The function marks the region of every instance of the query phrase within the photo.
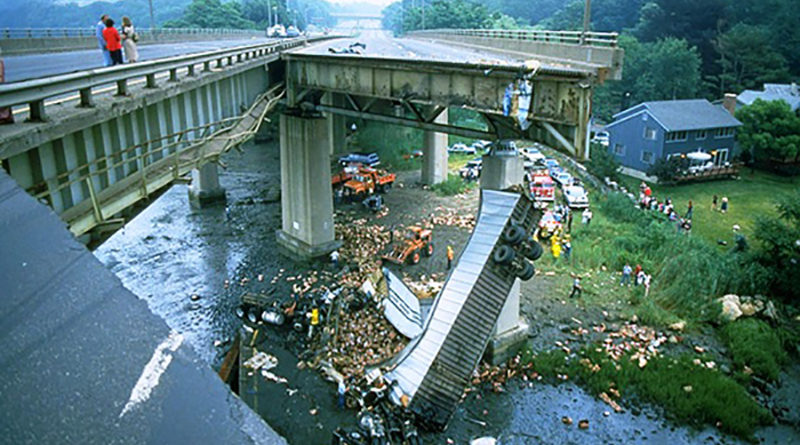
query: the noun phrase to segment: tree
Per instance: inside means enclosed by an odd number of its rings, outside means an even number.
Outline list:
[[[221,4],[220,0],[193,0],[185,10],[183,17],[177,20],[168,22],[163,25],[167,27],[217,28],[235,28],[240,29],[255,28],[255,23],[244,18],[242,14],[242,4],[233,1]]]
[[[781,82],[789,79],[785,58],[774,47],[769,31],[764,27],[740,23],[716,38],[715,47],[719,57],[718,62],[722,72],[718,75],[719,83],[719,92],[738,91],[760,87],[764,82]]]
[[[601,179],[608,177],[611,180],[618,181],[621,167],[615,156],[609,152],[608,148],[599,143],[592,143],[590,147],[590,161],[586,163],[587,169],[595,176]]]
[[[680,168],[680,159],[677,157],[671,157],[670,159],[660,158],[650,167],[647,173],[648,175],[657,177],[661,182],[669,182],[674,180],[678,173]]]
[[[500,16],[490,17],[488,10],[484,5],[471,0],[433,0],[429,2],[421,2],[420,6],[414,7],[412,3],[407,1],[393,3],[383,10],[384,16],[383,21],[384,27],[393,31],[397,34],[420,29],[431,29],[452,28],[457,29],[480,28],[488,28],[496,19],[500,19],[501,23],[509,23]]]
[[[693,98],[697,96],[701,78],[700,69],[701,64],[700,57],[696,49],[689,46],[685,40],[668,38],[653,42],[642,43],[634,37],[621,35],[618,43],[625,51],[625,62],[622,81],[617,82],[611,81],[595,90],[593,105],[595,115],[604,120],[611,120],[612,115],[623,109],[645,101]]]
[[[591,29],[596,31],[619,32],[625,29],[634,27],[639,19],[639,12],[645,0],[594,0],[591,5]],[[570,0],[564,7],[542,23],[542,27],[550,29],[567,30],[572,29],[577,30],[582,29],[585,0]]]
[[[800,274],[800,191],[796,191],[792,194],[783,196],[778,199],[776,205],[778,216],[764,216],[756,220],[755,238],[759,241],[762,247],[760,261],[771,273],[772,280],[770,287],[773,294],[786,300],[797,302],[800,295],[800,287],[797,286],[796,279]]]
[[[753,104],[743,107],[736,112],[736,116],[743,124],[737,132],[737,141],[746,149],[750,149],[755,160],[789,160],[796,159],[800,153],[800,119],[785,101],[764,101],[758,98]]]

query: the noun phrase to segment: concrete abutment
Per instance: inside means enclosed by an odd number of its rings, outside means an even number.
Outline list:
[[[447,179],[448,171],[448,134],[431,131],[425,131],[424,135],[423,154],[421,180],[422,184],[432,185],[440,183]],[[434,122],[438,124],[448,124],[448,110],[444,109],[436,118]]]
[[[225,202],[226,198],[225,189],[221,187],[219,182],[218,167],[216,163],[207,163],[191,171],[191,183],[188,189],[188,193],[190,205],[194,208],[201,208],[220,203]]]

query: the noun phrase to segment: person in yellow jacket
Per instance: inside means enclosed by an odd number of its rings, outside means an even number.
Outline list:
[[[561,253],[561,249],[560,236],[556,233],[551,236],[551,249],[554,259],[558,259],[559,258]]]

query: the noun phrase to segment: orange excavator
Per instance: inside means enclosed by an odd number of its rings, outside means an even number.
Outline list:
[[[434,246],[432,240],[432,234],[431,230],[415,226],[408,227],[408,231],[404,239],[399,242],[395,243],[391,253],[381,257],[385,260],[398,264],[410,263],[411,264],[418,264],[422,255],[429,257],[433,255],[434,251]]]

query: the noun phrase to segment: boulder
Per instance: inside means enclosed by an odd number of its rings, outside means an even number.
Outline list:
[[[776,308],[773,302],[772,301],[768,301],[763,312],[764,316],[772,321],[777,321],[779,317],[778,318],[778,313]]]
[[[737,319],[742,316],[741,304],[738,296],[733,294],[728,294],[717,300],[722,306],[721,318],[726,321],[731,322]]]
[[[669,325],[669,329],[676,331],[683,331],[686,325],[686,321],[678,321],[680,322],[673,323]]]
[[[740,309],[743,315],[749,317],[754,315],[759,312],[755,304],[751,302],[745,302],[740,305]]]

